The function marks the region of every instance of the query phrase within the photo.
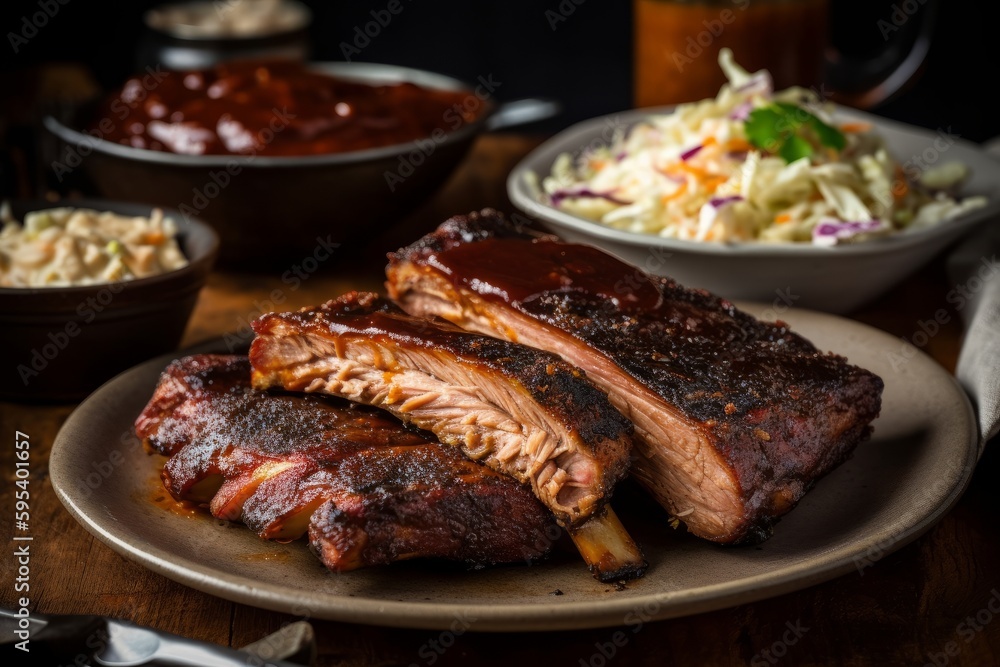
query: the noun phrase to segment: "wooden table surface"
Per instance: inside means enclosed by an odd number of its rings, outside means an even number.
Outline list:
[[[311,619],[319,638],[320,665],[594,665],[830,665],[1000,665],[1000,622],[993,610],[1000,610],[1000,504],[995,490],[1000,454],[987,451],[959,504],[922,538],[879,561],[861,575],[854,573],[788,595],[694,616],[646,624],[607,660],[598,651],[614,636],[615,629],[515,634],[464,633],[443,653],[428,649],[440,632],[392,629]],[[5,482],[0,492],[0,525],[4,535],[14,536],[14,450],[10,443],[16,429],[31,435],[31,610],[43,613],[87,613],[108,615],[206,641],[240,647],[298,618],[226,601],[177,584],[121,557],[86,532],[59,503],[47,478],[48,451],[58,429],[75,406],[0,403],[0,424],[7,443],[0,451]],[[353,288],[379,289],[385,252],[407,243],[451,214],[489,205],[509,209],[503,187],[505,174],[539,139],[500,134],[482,137],[455,177],[424,208],[366,245],[334,257],[294,291],[287,290],[283,308],[310,305]],[[284,287],[278,273],[252,274],[217,270],[209,280],[186,332],[184,347],[233,331],[253,317],[272,289]],[[940,257],[908,283],[850,316],[899,336],[910,336],[945,303],[949,286]],[[923,350],[953,371],[961,340],[960,320],[955,314]],[[14,541],[0,560],[0,604],[14,606]],[[792,644],[782,644],[788,622],[809,629]]]

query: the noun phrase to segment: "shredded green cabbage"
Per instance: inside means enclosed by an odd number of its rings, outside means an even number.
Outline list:
[[[678,106],[671,114],[652,116],[626,132],[619,132],[611,142],[575,157],[565,153],[555,161],[551,174],[542,180],[540,198],[561,210],[623,230],[685,240],[719,242],[800,242],[824,245],[854,242],[947,221],[987,203],[984,197],[954,198],[950,192],[969,174],[965,166],[949,163],[930,169],[923,178],[912,180],[891,156],[883,139],[867,123],[837,122],[830,108],[811,91],[796,87],[775,93],[767,70],[750,74],[734,63],[730,50],[723,49],[718,60],[728,79],[716,98]],[[748,136],[747,122],[757,110],[754,132]],[[873,222],[884,224],[830,226],[834,223]]]

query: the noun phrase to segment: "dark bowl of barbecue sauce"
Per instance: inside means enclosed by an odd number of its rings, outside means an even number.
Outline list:
[[[126,81],[123,87],[67,124],[51,116],[43,122],[62,144],[54,170],[70,171],[80,167],[94,188],[104,197],[173,208],[184,216],[209,222],[221,236],[220,261],[232,265],[266,265],[312,254],[319,247],[360,242],[383,230],[422,203],[448,178],[496,110],[488,94],[449,76],[384,64],[241,60],[219,63],[207,69],[166,71],[150,68]]]

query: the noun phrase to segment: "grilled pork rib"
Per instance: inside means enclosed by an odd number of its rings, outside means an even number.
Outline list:
[[[312,548],[329,569],[341,571],[417,557],[445,558],[475,565],[534,560],[545,554],[544,532],[552,527],[551,515],[526,489],[504,476],[468,460],[452,449],[429,441],[381,413],[315,396],[273,395],[250,387],[251,368],[247,357],[198,354],[175,361],[165,370],[152,399],[136,421],[136,434],[169,458],[162,471],[163,484],[176,499],[208,504],[214,517],[243,522],[264,539],[296,539],[308,532]]]
[[[667,278],[654,277],[595,248],[515,228],[492,210],[446,220],[435,232],[389,256],[387,288],[391,297],[413,315],[442,317],[466,329],[552,351],[585,370],[636,427],[637,457],[631,472],[665,508],[701,537],[725,543],[765,539],[777,517],[790,510],[817,479],[842,462],[871,431],[869,424],[879,413],[882,381],[872,373],[846,363],[842,357],[822,353],[782,323],[763,323],[705,291],[688,289]]]
[[[552,354],[461,330],[445,322],[413,318],[372,293],[352,293],[313,309],[263,315],[252,324],[256,334],[250,353],[255,388],[279,387],[290,391],[323,392],[385,409],[406,421],[435,434],[441,442],[458,447],[468,457],[526,484],[572,535],[600,578],[636,575],[644,566],[640,553],[605,504],[615,484],[628,473],[632,426],[607,402],[607,397],[576,369]],[[613,556],[601,563],[605,550]],[[596,561],[586,555],[596,549]]]

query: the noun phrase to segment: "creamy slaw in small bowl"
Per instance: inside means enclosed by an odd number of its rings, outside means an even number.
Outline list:
[[[219,246],[219,237],[208,224],[170,208],[153,211],[149,205],[98,199],[76,199],[61,201],[11,199],[7,219],[26,222],[6,232],[25,236],[24,243],[49,245],[36,255],[38,275],[42,286],[0,286],[0,325],[12,354],[6,373],[0,375],[0,399],[22,401],[77,401],[115,374],[151,357],[176,349],[212,270]],[[55,247],[60,241],[73,246],[73,259],[65,262]],[[133,246],[131,257],[126,257],[126,246]],[[27,254],[18,261],[32,262]],[[157,259],[153,247],[163,254]],[[51,265],[55,276],[44,268]]]
[[[164,217],[162,210],[153,208],[149,216],[129,216],[86,208],[60,207],[28,212],[24,217],[23,223],[15,219],[5,202],[0,209],[0,287],[71,287],[127,281],[158,275],[184,267],[189,263],[177,243],[177,227],[172,219]]]

